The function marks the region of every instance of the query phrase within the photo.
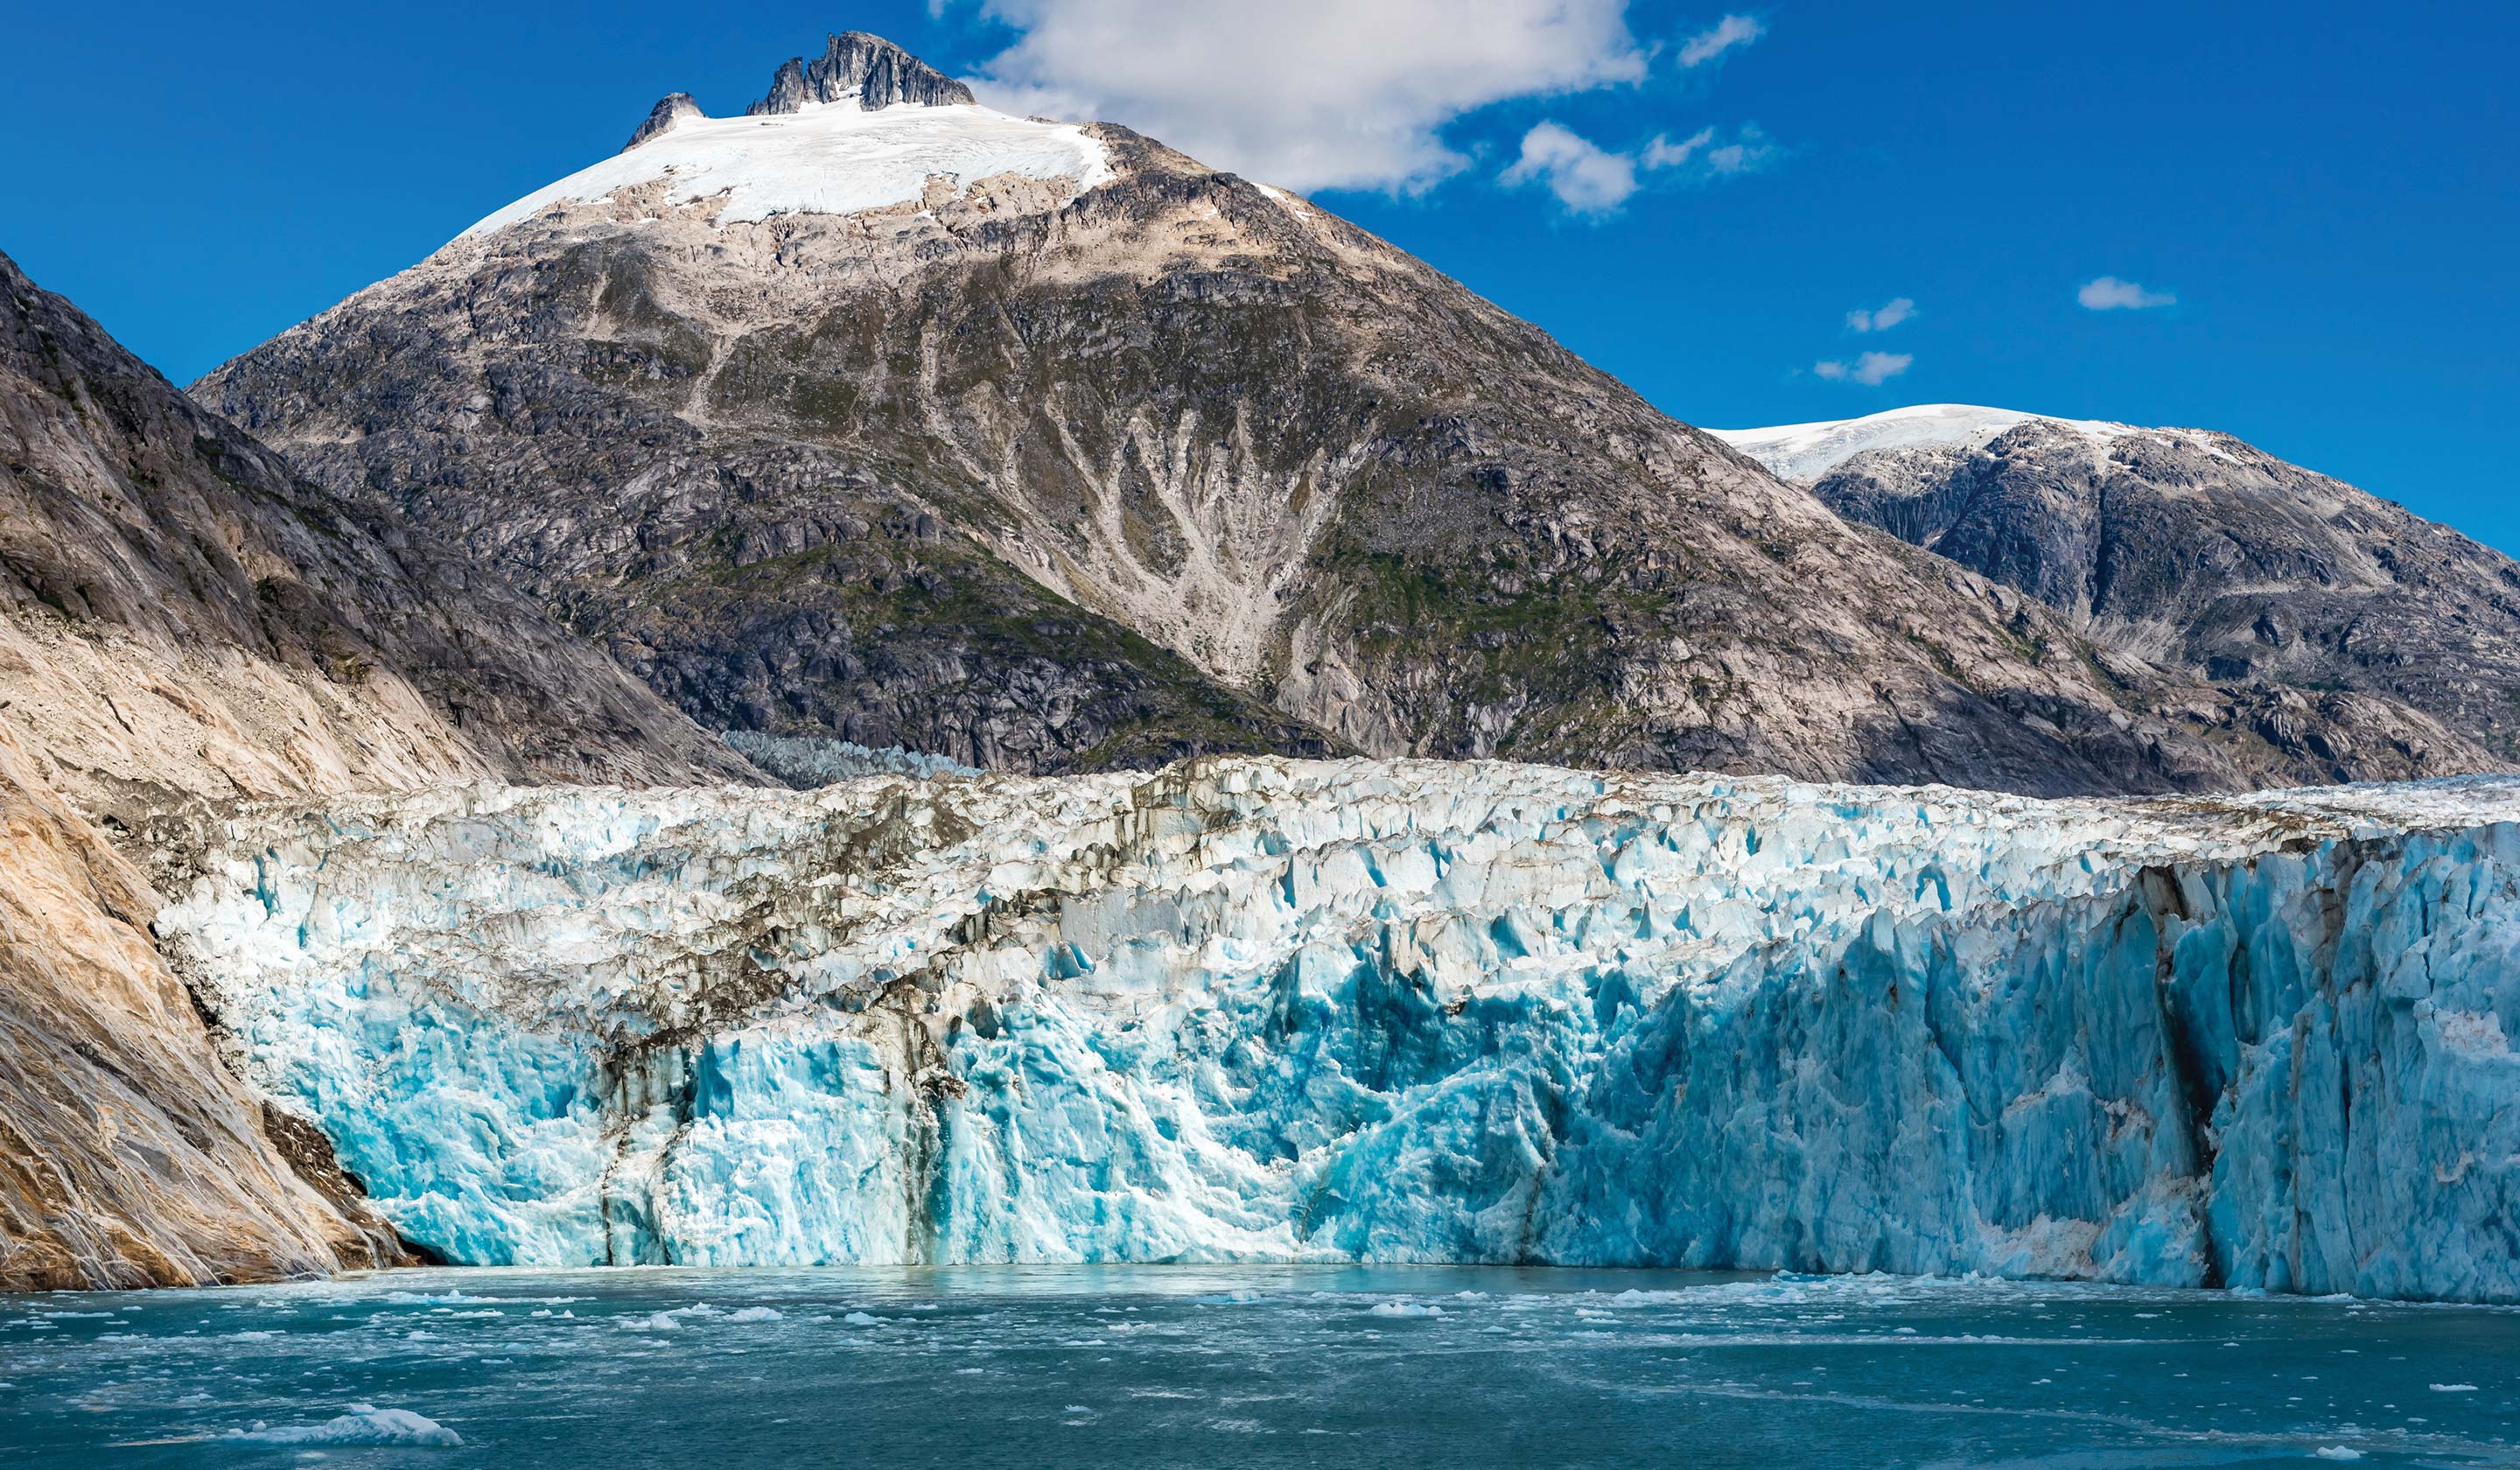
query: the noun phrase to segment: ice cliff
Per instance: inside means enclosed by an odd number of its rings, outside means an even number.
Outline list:
[[[1311,1259],[1655,1264],[2055,1275],[2493,1301],[2520,1301],[2520,1072],[2504,1018],[2520,1018],[2520,779],[2303,791],[2230,800],[2039,801],[1958,791],[1598,775],[1505,764],[1199,762],[1153,777],[868,779],[812,791],[480,788],[241,812],[217,824],[158,929],[213,1002],[248,1074],[320,1126],[406,1236],[456,1261],[525,1264]]]

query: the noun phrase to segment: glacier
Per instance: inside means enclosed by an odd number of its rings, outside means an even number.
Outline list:
[[[403,1235],[450,1262],[517,1265],[1283,1261],[1556,1263],[2034,1276],[2491,1302],[2520,1301],[2520,1074],[2508,1018],[2520,1017],[2520,778],[2175,799],[2044,801],[1969,791],[1576,772],[1493,763],[1231,759],[1078,779],[878,775],[813,790],[467,787],[232,811],[202,822],[158,921],[162,944],[217,1015],[234,1064],[281,1105],[316,1123]]]

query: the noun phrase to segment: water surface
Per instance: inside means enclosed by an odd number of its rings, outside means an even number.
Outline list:
[[[280,1287],[0,1298],[0,1465],[616,1466],[701,1456],[709,1470],[777,1465],[1688,1466],[2037,1465],[2091,1470],[2182,1465],[2519,1463],[2520,1312],[2027,1283],[1478,1269],[1049,1268],[856,1270],[417,1270]],[[456,1444],[361,1443],[396,1435]]]

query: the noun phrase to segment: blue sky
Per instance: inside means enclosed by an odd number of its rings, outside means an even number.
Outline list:
[[[2510,69],[2520,54],[2520,9],[2507,5],[1677,5],[1598,0],[1287,0],[1255,31],[1244,12],[1153,0],[1021,0],[704,7],[619,2],[439,6],[424,15],[331,5],[26,7],[11,18],[12,188],[0,193],[0,246],[180,382],[425,254],[496,206],[614,151],[659,94],[688,89],[713,113],[741,110],[779,62],[842,26],[878,31],[1011,101],[1088,108],[1268,181],[1292,183],[1542,326],[1682,420],[1720,427],[1838,418],[1917,401],[1978,402],[2056,415],[2221,427],[2520,553],[2520,485],[2510,448],[2520,410],[2520,145]],[[2176,302],[2093,311],[2077,292],[2105,277]],[[1848,313],[1913,303],[1886,330],[1857,332]]]

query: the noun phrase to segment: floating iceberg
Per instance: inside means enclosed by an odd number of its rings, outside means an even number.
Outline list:
[[[250,1430],[230,1432],[227,1439],[297,1445],[460,1447],[464,1443],[460,1435],[426,1416],[401,1408],[380,1408],[368,1403],[352,1403],[343,1414],[319,1424],[267,1427],[258,1423]]]
[[[2039,801],[1967,791],[1591,774],[1495,764],[1244,760],[1067,780],[875,778],[811,791],[475,788],[243,812],[226,819],[158,925],[215,1003],[250,1078],[320,1126],[402,1232],[453,1261],[527,1265],[1289,1260],[1569,1263],[2047,1276],[2486,1301],[2520,1301],[2520,1071],[2506,1019],[2520,1017],[2520,779],[2275,793],[2223,800]]]

